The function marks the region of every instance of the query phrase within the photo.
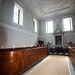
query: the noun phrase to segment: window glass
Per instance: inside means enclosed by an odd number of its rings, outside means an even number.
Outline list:
[[[15,3],[14,10],[14,22],[18,24],[23,25],[23,9],[19,4]]]
[[[46,22],[46,33],[53,33],[53,21],[48,21],[50,22]]]
[[[35,19],[33,19],[33,31],[36,32],[37,32],[37,20]]]
[[[69,31],[73,30],[72,22],[72,18],[70,16],[69,18],[65,18],[61,21],[63,21],[63,31]]]

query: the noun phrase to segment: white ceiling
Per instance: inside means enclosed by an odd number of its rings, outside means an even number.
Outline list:
[[[67,13],[74,11],[75,9],[75,0],[23,0],[26,5],[37,15],[39,19],[45,18],[56,15],[63,14],[69,12]]]

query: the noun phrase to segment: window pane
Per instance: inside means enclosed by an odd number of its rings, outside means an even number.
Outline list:
[[[14,10],[14,16],[13,21],[18,24],[23,25],[23,9],[19,4],[15,3]]]
[[[70,29],[73,30],[72,19],[71,17],[70,20]]]
[[[23,10],[21,8],[20,13],[20,25],[23,25]]]
[[[37,32],[37,23],[35,21],[35,32]]]
[[[14,9],[14,13],[18,15],[18,9],[15,5]]]
[[[14,22],[18,24],[18,15],[14,14]]]
[[[53,33],[53,21],[49,21],[51,22],[46,22],[46,33]]]
[[[48,23],[46,23],[46,33],[48,33]]]
[[[37,32],[37,20],[35,19],[33,19],[33,28],[34,32]]]
[[[68,31],[73,30],[72,23],[72,19],[70,18],[66,18],[64,19],[63,20],[63,29],[64,31]]]

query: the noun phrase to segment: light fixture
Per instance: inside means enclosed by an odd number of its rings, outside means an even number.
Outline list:
[[[24,47],[25,49],[25,44]]]
[[[4,47],[2,46],[1,46],[2,48]]]
[[[14,50],[14,46],[13,44],[13,48]]]

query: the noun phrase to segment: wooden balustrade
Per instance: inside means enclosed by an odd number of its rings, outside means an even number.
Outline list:
[[[41,46],[43,47],[39,47],[25,48],[17,48],[11,49],[13,48],[9,49],[0,49],[0,75],[22,75],[22,73],[23,73],[34,65],[40,61],[48,55],[48,47],[46,46]]]
[[[72,62],[74,69],[75,71],[75,47],[69,47],[69,56]]]

